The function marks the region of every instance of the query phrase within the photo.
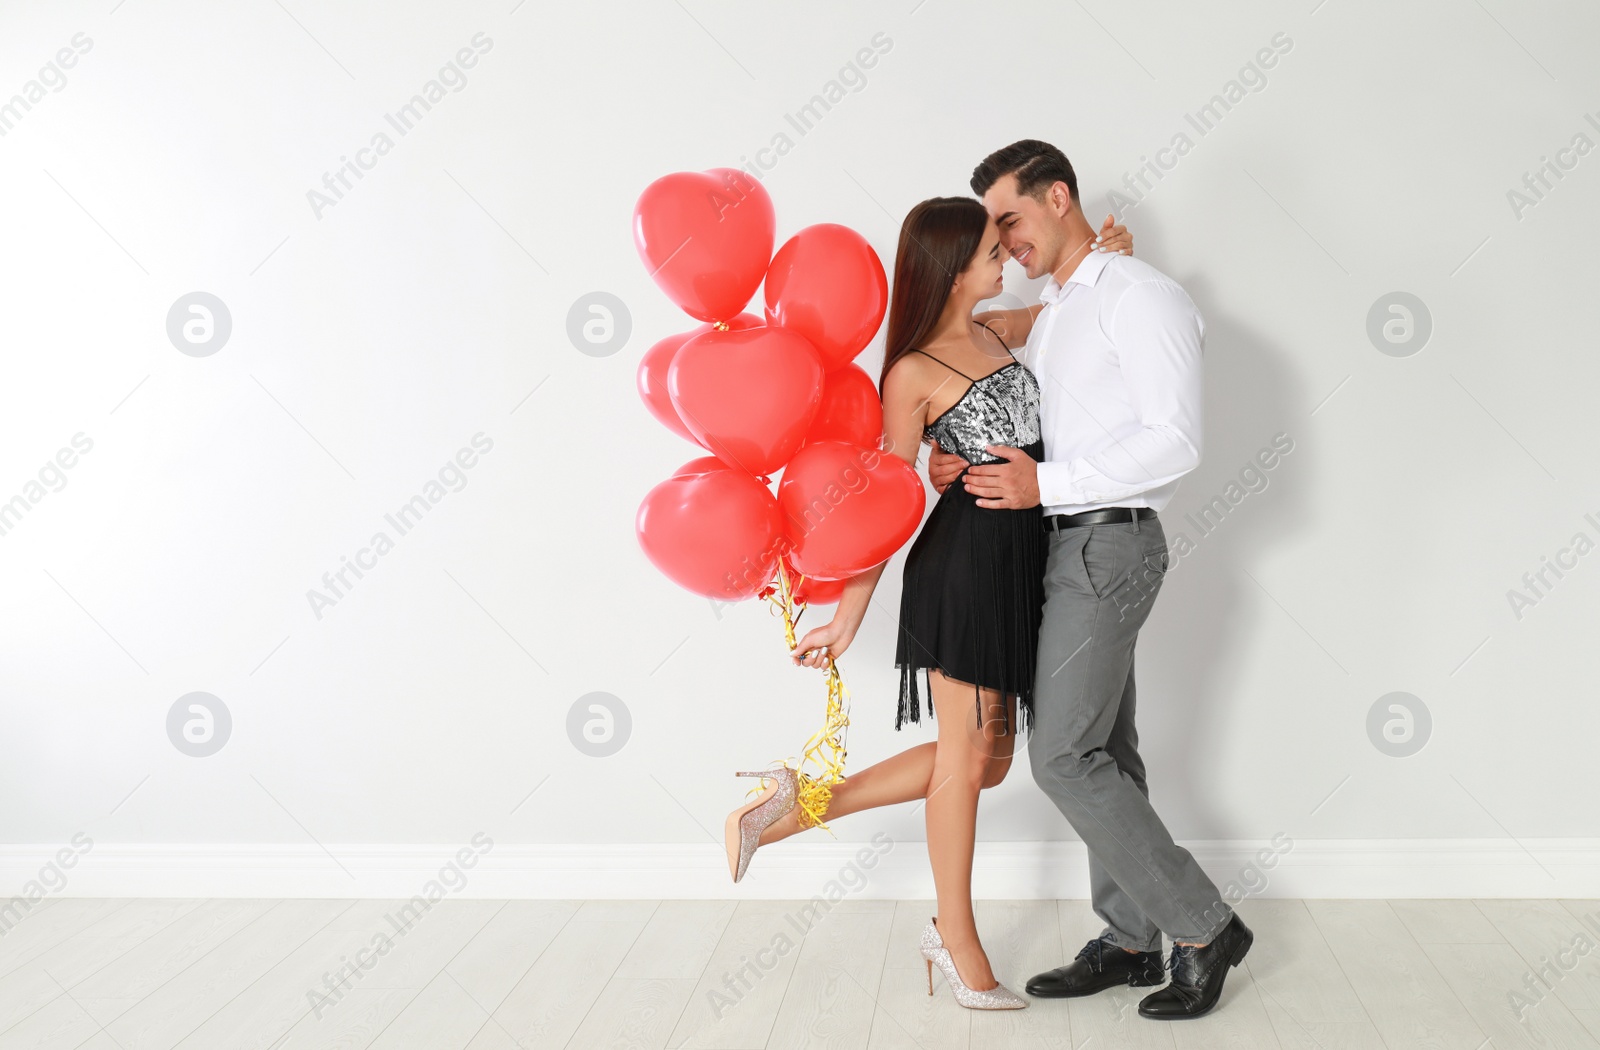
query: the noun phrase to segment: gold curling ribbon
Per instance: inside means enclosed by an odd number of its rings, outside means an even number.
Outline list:
[[[717,321],[713,323],[713,328],[718,331],[729,331],[731,326],[726,321]]]
[[[844,767],[847,751],[844,743],[845,731],[849,725],[848,710],[849,694],[830,651],[826,658],[825,674],[828,696],[824,725],[808,741],[797,764],[791,765],[787,760],[782,764],[796,770],[799,822],[802,829],[816,826],[832,833],[822,819],[831,800],[832,786],[845,780]],[[802,602],[797,604],[784,561],[779,558],[777,580],[760,593],[783,615],[786,641],[791,654],[797,645],[795,626],[807,606]],[[804,769],[809,762],[820,770],[815,776]],[[752,788],[752,794],[765,788]]]

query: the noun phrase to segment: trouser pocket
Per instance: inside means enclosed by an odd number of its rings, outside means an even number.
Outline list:
[[[1132,610],[1148,611],[1148,603],[1159,589],[1170,563],[1170,558],[1164,534],[1153,521],[1146,519],[1136,529],[1131,523],[1087,526],[1079,552],[1086,589],[1092,592],[1097,600],[1113,602],[1125,617]]]

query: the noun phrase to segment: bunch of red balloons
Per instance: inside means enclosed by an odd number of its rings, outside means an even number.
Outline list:
[[[656,283],[681,309],[704,324],[654,343],[639,363],[637,387],[649,411],[665,426],[710,453],[687,463],[647,493],[636,514],[636,532],[641,548],[659,570],[689,591],[730,602],[756,596],[774,579],[781,558],[791,577],[802,578],[794,598],[810,603],[836,602],[846,579],[886,560],[912,535],[923,515],[925,496],[921,479],[903,459],[882,450],[882,405],[871,377],[853,361],[879,329],[887,304],[887,278],[875,251],[858,233],[838,224],[818,224],[801,229],[774,254],[774,205],[760,182],[740,170],[720,168],[665,175],[644,189],[633,212],[635,245]],[[764,281],[765,317],[742,312]],[[783,470],[776,494],[770,475]]]

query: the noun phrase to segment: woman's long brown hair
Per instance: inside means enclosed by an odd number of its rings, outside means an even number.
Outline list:
[[[879,383],[880,399],[884,381],[897,360],[921,344],[935,327],[949,297],[954,279],[966,269],[981,242],[989,218],[983,204],[970,197],[937,197],[923,201],[912,208],[902,224],[896,256],[883,365]]]

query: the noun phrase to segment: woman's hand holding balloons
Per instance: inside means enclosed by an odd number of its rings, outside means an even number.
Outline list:
[[[801,229],[774,257],[774,209],[764,187],[744,172],[726,169],[668,174],[647,186],[634,207],[634,243],[653,280],[677,306],[707,326],[657,341],[635,371],[639,395],[657,421],[714,454],[691,461],[647,493],[635,516],[636,540],[655,568],[691,592],[730,602],[756,596],[779,607],[787,639],[796,635],[798,612],[810,601],[840,603],[832,621],[805,634],[793,662],[824,669],[828,703],[824,725],[800,760],[821,762],[821,775],[800,778],[797,804],[803,816],[818,824],[843,773],[848,694],[835,661],[851,643],[884,562],[914,531],[924,508],[924,489],[912,465],[877,450],[883,434],[882,404],[870,375],[851,363],[875,335],[887,309],[887,279],[880,260],[866,239],[846,227],[827,223]],[[765,325],[740,313],[764,283]],[[779,496],[773,493],[768,475],[783,470]]]
[[[795,665],[821,668],[826,666],[830,656],[837,661],[852,642],[858,625],[849,623],[838,615],[828,623],[812,629],[800,639],[790,658]]]

